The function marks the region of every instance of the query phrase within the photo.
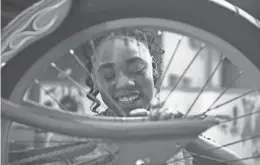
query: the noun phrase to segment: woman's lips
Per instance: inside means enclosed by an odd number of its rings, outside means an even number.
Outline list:
[[[131,95],[133,96],[129,96],[119,97],[117,100],[117,101],[123,104],[132,104],[133,103],[140,98],[140,95]]]
[[[140,98],[140,92],[138,91],[134,91],[136,92],[126,93],[128,92],[122,93],[117,95],[117,97],[115,97],[115,100],[120,103],[123,104],[127,105],[132,104]]]

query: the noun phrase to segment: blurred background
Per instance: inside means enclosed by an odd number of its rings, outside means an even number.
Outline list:
[[[26,8],[30,6],[34,3],[40,1],[38,0],[18,0],[20,1],[14,0],[2,0],[1,3],[2,7],[1,14],[1,26],[2,28],[11,20],[16,16],[22,11]],[[260,17],[260,9],[259,11],[260,1],[258,0],[226,0],[236,5],[245,10],[259,19]]]
[[[48,70],[42,79],[41,83],[44,88],[36,84],[30,88],[25,97],[28,99],[49,107],[59,108],[56,102],[49,96],[51,95],[56,98],[59,102],[73,112],[92,114],[92,111],[86,111],[91,105],[82,91],[76,86],[68,82],[63,76],[52,70]],[[169,106],[185,113],[195,98],[217,64],[220,59],[220,53],[211,47],[206,47],[187,73],[174,93],[169,100]],[[204,134],[223,145],[228,143],[260,134],[260,129],[256,126],[260,126],[260,114],[241,119],[232,121],[211,129]],[[228,60],[224,60],[214,77],[207,86],[207,90],[200,97],[191,112],[195,114],[206,110],[223,89],[227,87],[238,74],[240,70]],[[163,98],[168,90],[175,84],[187,65],[201,45],[201,42],[192,38],[184,37],[179,48],[178,54],[174,58],[172,65],[170,67],[165,80],[162,85],[162,90],[160,96]],[[45,142],[47,134],[45,131],[18,124],[16,124],[13,128],[10,138],[10,146],[13,150],[17,150],[41,147],[45,146]],[[254,93],[243,98],[239,99],[216,110],[211,112],[211,114],[220,114],[228,118],[232,118],[256,111],[260,110],[260,101],[259,94]],[[23,10],[39,0],[2,0],[1,21],[1,28],[4,27]],[[166,32],[156,31],[157,35],[157,41],[165,51],[162,68],[165,69],[167,63],[170,59],[175,47],[181,36],[177,34]],[[85,74],[75,61],[71,60],[71,56],[65,56],[55,63],[64,70],[76,80],[84,84]],[[260,155],[260,138],[233,145],[228,147],[245,157],[256,155]],[[242,76],[233,84],[231,89],[217,103],[224,102],[240,95],[254,87],[250,85],[250,80]],[[260,0],[230,0],[228,1],[240,7],[259,19],[260,19]],[[260,164],[260,160],[250,160],[251,165]],[[74,50],[78,53],[82,50]]]

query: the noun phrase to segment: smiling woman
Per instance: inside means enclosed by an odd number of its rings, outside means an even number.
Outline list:
[[[108,92],[109,96],[128,114],[131,110],[138,108],[149,108],[152,98],[154,94],[153,90],[154,86],[153,81],[152,64],[152,60],[148,49],[144,44],[137,41],[129,42],[127,46],[125,42],[122,38],[114,38],[116,39],[104,41],[99,47],[98,50],[94,55],[97,60],[93,59],[93,77],[95,77],[95,83],[101,94],[102,98],[107,105],[112,108],[113,106],[107,97],[103,92]],[[140,44],[138,47],[138,43]]]
[[[98,90],[100,93],[104,102],[109,108],[114,109],[117,107],[123,110],[128,115],[131,110],[139,108],[150,109],[152,101],[156,93],[155,89],[161,74],[160,66],[162,57],[161,55],[165,52],[155,42],[155,34],[150,30],[128,29],[124,29],[119,31],[108,34],[88,43],[86,47],[88,50],[86,55],[88,68],[92,74],[86,81],[87,85]],[[161,56],[160,58],[156,58],[156,56]]]

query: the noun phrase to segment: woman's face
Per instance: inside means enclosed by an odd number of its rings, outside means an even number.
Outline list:
[[[147,47],[142,43],[135,40],[130,39],[126,42],[124,39],[118,38],[107,40],[98,46],[95,54],[95,58],[93,61],[93,66],[94,70],[93,79],[97,87],[101,94],[103,100],[109,108],[113,109],[115,108],[114,104],[110,102],[111,98],[116,105],[122,110],[128,114],[131,110],[139,108],[147,108],[150,106],[152,99],[154,95],[154,84],[153,75],[152,60]]]

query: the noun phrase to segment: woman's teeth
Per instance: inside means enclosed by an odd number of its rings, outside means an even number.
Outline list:
[[[139,97],[139,95],[134,95],[136,96],[122,97],[118,98],[118,101],[124,103],[130,103],[138,99]]]

